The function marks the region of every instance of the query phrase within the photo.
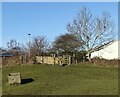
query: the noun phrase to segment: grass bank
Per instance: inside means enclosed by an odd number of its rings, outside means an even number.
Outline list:
[[[94,66],[83,64],[81,65],[76,65],[78,66],[73,65],[64,67],[60,66],[42,65],[27,65],[19,66],[3,67],[3,80],[2,78],[3,84],[3,95],[117,95],[118,93],[118,71],[117,67],[102,67]],[[21,73],[22,79],[27,79],[32,78],[34,81],[23,84],[10,86],[8,83],[7,75],[12,72],[19,72]]]

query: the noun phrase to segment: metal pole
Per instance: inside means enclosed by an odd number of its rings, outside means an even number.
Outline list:
[[[31,34],[29,32],[28,37],[28,51],[29,61],[30,63],[30,36]]]

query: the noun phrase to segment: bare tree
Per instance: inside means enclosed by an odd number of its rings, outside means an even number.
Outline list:
[[[28,53],[28,49],[27,45],[23,44],[20,45],[21,51],[22,56],[23,55],[27,55]]]
[[[49,44],[46,38],[47,37],[41,36],[36,36],[38,37],[34,37],[31,43],[30,50],[32,55],[41,55],[46,52],[47,48],[48,48]]]
[[[19,46],[19,43],[14,39],[12,39],[8,42],[7,43],[8,48],[13,48]]]
[[[9,52],[14,54],[18,54],[20,52],[20,48],[19,44],[15,39],[11,39],[8,43],[7,41],[7,45],[9,49]]]
[[[90,11],[90,10],[85,7],[82,7],[82,8],[78,14],[76,19],[74,19],[73,24],[68,23],[67,28],[68,32],[72,33],[73,34],[77,36],[75,37],[77,37],[85,44],[81,47],[86,51],[87,51],[87,53],[89,61],[91,61],[90,54],[91,56],[91,52],[95,50],[95,48],[96,48],[109,42],[114,40],[115,32],[115,28],[114,24],[111,19],[111,17],[108,12],[103,12],[102,16],[95,18],[93,17],[91,12]]]

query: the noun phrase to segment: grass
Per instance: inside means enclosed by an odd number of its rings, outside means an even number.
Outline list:
[[[0,96],[2,96],[2,69],[0,67]]]
[[[117,67],[100,67],[88,65],[83,64],[85,65],[76,65],[78,66],[73,65],[64,67],[60,66],[42,65],[28,65],[19,66],[3,67],[3,95],[117,95],[118,93],[118,71]],[[11,85],[13,86],[8,85],[7,76],[7,75],[12,72],[21,72],[21,73],[22,78],[31,78],[35,80],[33,81],[25,84],[15,85]]]

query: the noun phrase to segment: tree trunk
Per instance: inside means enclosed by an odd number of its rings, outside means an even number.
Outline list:
[[[89,62],[91,62],[91,53],[89,51],[87,54]]]

